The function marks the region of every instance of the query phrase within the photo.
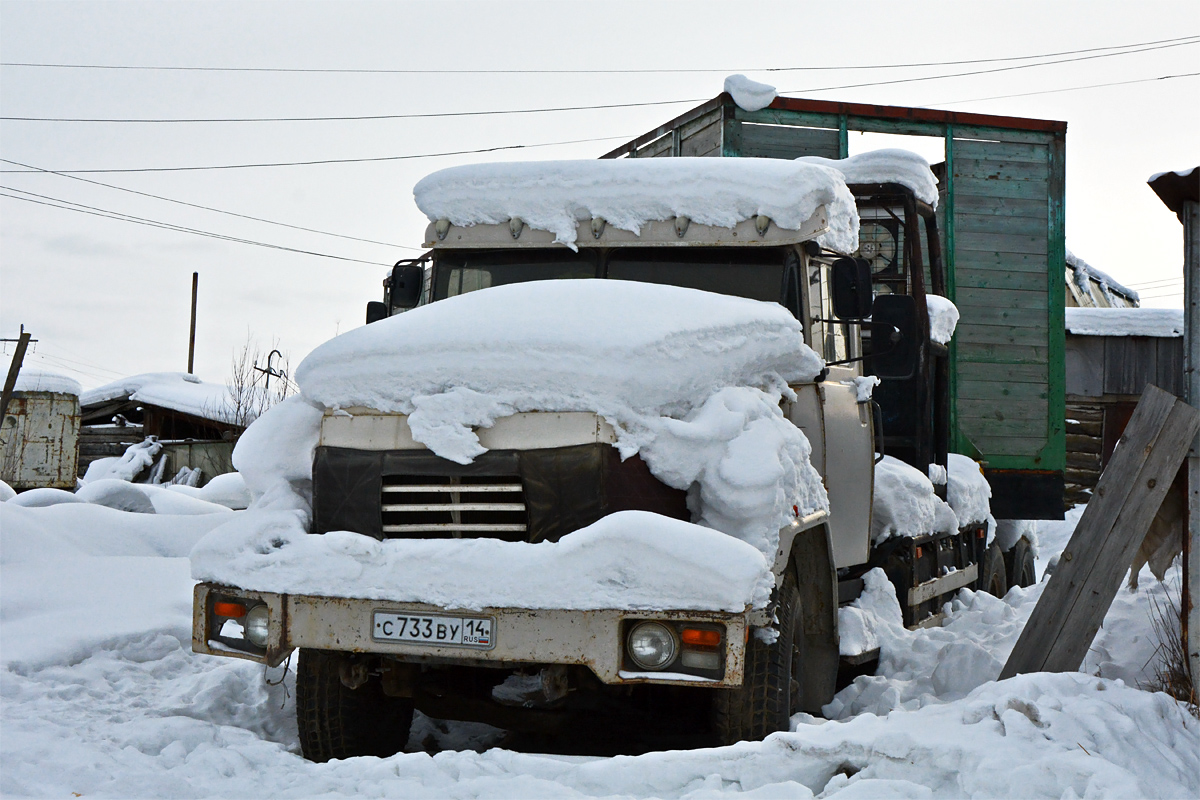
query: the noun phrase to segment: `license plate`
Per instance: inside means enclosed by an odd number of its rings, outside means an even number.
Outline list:
[[[373,638],[417,644],[459,646],[483,649],[490,649],[494,643],[494,622],[492,618],[458,617],[435,615],[406,614],[376,611],[373,617]]]

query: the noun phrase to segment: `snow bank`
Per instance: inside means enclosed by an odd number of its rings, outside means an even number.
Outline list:
[[[905,463],[891,456],[885,456],[875,467],[873,506],[871,529],[872,541],[876,544],[894,536],[911,536],[939,532],[957,531],[959,522],[950,506],[935,495],[933,485],[927,476]]]
[[[741,74],[734,74],[725,78],[723,91],[730,94],[736,105],[746,111],[753,112],[768,107],[777,95],[776,87],[754,81]]]
[[[991,489],[978,463],[968,457],[951,453],[948,457],[948,470],[947,501],[961,525],[986,522],[990,517],[990,505]]]
[[[930,322],[930,339],[938,344],[948,345],[953,335],[960,317],[957,307],[948,299],[937,295],[927,294],[926,299]]]
[[[323,413],[320,407],[301,395],[294,395],[282,401],[257,418],[240,436],[233,452],[232,461],[241,476],[253,502],[262,507],[290,508],[310,511],[312,462],[319,437],[320,423]]]
[[[82,393],[80,399],[81,406],[89,406],[120,398],[125,398],[221,422],[235,423],[230,405],[228,386],[221,384],[206,382],[191,374],[178,372],[161,372],[140,374],[122,379]]]
[[[700,521],[744,539],[767,553],[773,553],[778,530],[794,516],[828,508],[824,488],[809,461],[810,446],[800,430],[786,421],[777,405],[789,382],[812,380],[823,362],[802,342],[802,326],[782,306],[675,287],[619,281],[548,281],[496,287],[451,298],[344,334],[316,348],[295,373],[304,396],[316,406],[334,408],[361,406],[406,414],[414,438],[444,458],[465,464],[484,451],[473,428],[491,426],[496,419],[522,411],[591,411],[603,415],[617,430],[619,448],[624,458],[640,452],[653,474],[668,485],[694,491]],[[310,405],[282,436],[297,443],[280,447],[276,434],[256,422],[240,440],[234,461],[253,493],[266,492],[268,476],[286,473],[290,481],[307,479],[319,413]],[[271,464],[250,464],[251,457],[269,459]]]
[[[165,489],[210,503],[217,504],[233,510],[245,509],[254,501],[241,474],[235,472],[214,476],[204,487],[197,487],[175,484],[163,485]]]
[[[1075,335],[1113,336],[1183,337],[1184,332],[1184,318],[1183,309],[1143,308],[1073,308],[1066,308],[1066,330]]]
[[[86,484],[95,481],[114,479],[131,482],[144,470],[152,466],[162,447],[155,436],[151,436],[128,447],[123,455],[98,459],[89,464],[81,483]]]
[[[1138,293],[1120,284],[1106,273],[1091,265],[1068,249],[1065,254],[1066,266],[1071,269],[1077,286],[1086,294],[1090,295],[1090,281],[1094,280],[1112,305],[1118,305],[1113,296],[1114,289],[1136,303],[1140,299]]]
[[[0,502],[6,502],[16,497],[16,493],[11,486],[2,480],[0,480]]]
[[[517,217],[532,228],[554,232],[556,241],[575,248],[577,223],[597,217],[605,219],[608,225],[638,233],[647,222],[685,216],[700,224],[728,227],[762,214],[782,229],[798,229],[821,206],[825,206],[829,229],[819,239],[826,247],[847,254],[857,249],[858,219],[854,201],[839,172],[821,165],[773,159],[666,158],[498,163],[451,167],[425,177],[413,187],[416,204],[431,221],[447,217],[454,225],[501,224]]]
[[[576,609],[685,609],[738,611],[767,604],[773,584],[766,558],[751,546],[716,531],[646,512],[629,511],[613,514],[556,542],[514,543],[488,538],[449,540],[383,540],[347,532],[309,535],[298,525],[256,526],[241,521],[213,530],[191,553],[192,577],[256,590],[425,603],[456,609],[495,607]]]
[[[858,154],[844,159],[829,159],[817,156],[802,156],[795,161],[829,167],[841,172],[847,184],[862,184],[895,183],[904,186],[912,191],[917,199],[935,208],[938,202],[938,182],[926,160],[918,154],[907,150],[891,148],[885,148]]]
[[[26,392],[51,392],[79,396],[82,392],[82,388],[79,382],[71,378],[57,373],[28,368],[23,366],[18,375],[13,391]]]

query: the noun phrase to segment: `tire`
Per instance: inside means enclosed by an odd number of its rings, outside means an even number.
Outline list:
[[[1028,587],[1036,583],[1036,568],[1031,545],[1027,538],[1022,536],[1012,548],[1005,554],[1005,558],[1008,586]]]
[[[740,688],[714,690],[713,703],[713,730],[720,744],[760,740],[772,733],[789,730],[791,714],[801,710],[803,703],[801,676],[804,665],[804,642],[800,596],[794,577],[789,569],[779,592],[778,615],[779,638],[772,644],[767,644],[752,634],[746,646],[744,681]]]
[[[981,572],[979,582],[979,589],[997,597],[1004,597],[1008,590],[1005,562],[1004,558],[997,544],[993,542],[986,550],[981,566]]]
[[[403,750],[407,742],[413,714],[412,701],[385,696],[379,677],[373,676],[363,685],[353,690],[346,687],[340,677],[340,666],[348,654],[302,648],[299,654],[296,687],[296,714],[302,753],[306,759],[317,762],[361,756],[387,757]]]

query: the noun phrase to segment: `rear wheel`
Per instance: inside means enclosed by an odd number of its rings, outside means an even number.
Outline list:
[[[778,638],[770,645],[753,633],[746,646],[744,679],[742,687],[714,690],[713,729],[721,745],[746,740],[759,740],[774,732],[789,730],[791,714],[801,710],[803,703],[802,679],[804,664],[804,642],[800,596],[794,577],[789,569],[778,594]]]
[[[298,660],[296,710],[300,742],[304,758],[317,762],[367,755],[385,757],[401,751],[407,743],[413,712],[412,701],[384,695],[379,677],[371,676],[355,690],[343,684],[341,674],[350,663],[348,655],[337,652],[301,649]]]
[[[979,585],[980,589],[997,597],[1004,597],[1008,589],[1005,563],[1004,558],[997,544],[993,542],[986,550],[981,567],[981,572]]]
[[[1005,556],[1007,571],[1008,586],[1028,587],[1036,583],[1036,570],[1032,547],[1028,539],[1022,535]]]

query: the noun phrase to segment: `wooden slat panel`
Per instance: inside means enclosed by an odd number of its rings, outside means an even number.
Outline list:
[[[980,451],[990,456],[1035,456],[1046,446],[1046,436],[1044,432],[1036,436],[997,436],[983,435],[973,432],[968,427],[963,426],[964,431]]]
[[[965,379],[960,375],[958,386],[958,396],[960,400],[986,400],[1005,399],[1005,401],[1047,400],[1047,390],[1044,384],[1025,382],[1007,382],[984,379]]]
[[[1037,200],[1046,198],[1047,188],[1045,184],[1033,181],[993,181],[985,179],[969,177],[956,177],[954,183],[956,199],[967,196],[980,197],[996,197]]]
[[[673,142],[673,133],[669,133],[637,150],[637,158],[670,156]]]
[[[959,340],[960,347],[964,342],[972,345],[985,344],[1020,345],[1039,347],[1044,347],[1047,342],[1047,332],[1044,328],[1038,329],[1027,329],[985,325],[971,325],[960,322],[955,338]]]
[[[1048,359],[1048,346],[1038,346],[1013,345],[1000,343],[978,343],[959,339],[957,347],[959,365],[967,362],[1036,365],[1045,365]]]
[[[988,153],[989,158],[972,158],[960,157],[955,159],[954,167],[956,180],[960,178],[981,178],[991,181],[1037,181],[1045,184],[1047,180],[1047,167],[1048,161],[1044,160],[1038,163],[997,160],[994,154]],[[1044,197],[1045,191],[1043,186],[1042,192]]]
[[[955,209],[956,217],[960,214],[981,214],[991,216],[1002,216],[1029,217],[1040,220],[1044,224],[1047,217],[1049,205],[1045,197],[1037,198],[1002,198],[998,197],[965,195],[955,198]]]
[[[721,143],[721,124],[719,119],[689,135],[685,134],[681,144],[681,156],[700,156],[719,148]]]
[[[996,233],[962,232],[956,230],[956,252],[973,251],[1038,255],[1045,256],[1049,250],[1046,234],[1036,235]]]
[[[961,268],[956,271],[957,288],[956,297],[965,290],[980,289],[1006,290],[993,293],[1001,297],[1007,290],[1022,290],[1045,297],[1047,286],[1047,277],[1043,271],[1019,271],[994,269],[988,270],[980,270]]]
[[[995,325],[1012,326],[1039,330],[1045,340],[1046,322],[1046,309],[1044,305],[1039,308],[1006,308],[987,305],[977,305],[964,303],[960,301],[957,305],[962,319],[969,325]]]
[[[964,287],[960,285],[956,293],[956,305],[961,309],[965,306],[986,306],[994,308],[1029,309],[1040,309],[1044,313],[1047,302],[1046,291],[1028,290],[1015,290],[997,291],[993,289],[970,287]],[[1021,277],[1028,278],[1023,273]]]
[[[1008,161],[1038,163],[1044,166],[1048,163],[1049,148],[1044,144],[1000,142],[978,142],[959,140],[956,145],[963,158],[976,158],[999,159]],[[957,168],[959,160],[955,159]]]
[[[959,249],[956,253],[956,271],[969,270],[995,270],[1033,272],[1045,276],[1047,260],[1045,256],[1033,254],[1011,253],[1003,253],[992,251],[967,251]]]
[[[1005,143],[1018,143],[1039,144],[1044,145],[1053,139],[1053,133],[978,126],[972,126],[956,124],[954,128],[955,138],[955,147],[964,149],[970,145],[993,145],[998,142]]]
[[[1104,361],[1104,393],[1115,394],[1140,395],[1148,384],[1153,384],[1157,377],[1157,351],[1155,339],[1147,337],[1104,337],[1105,346]]]
[[[1184,378],[1184,350],[1182,338],[1158,338],[1156,342],[1157,372],[1154,385],[1179,397],[1183,396],[1185,383]]]
[[[834,130],[742,123],[741,128],[741,141],[740,154],[745,157],[763,157],[792,159],[804,155],[813,155],[836,159],[840,150],[838,130]]]
[[[958,375],[960,381],[988,380],[1009,383],[1018,383],[1045,384],[1047,377],[1047,367],[1043,364],[1012,364],[965,362],[960,361]]]
[[[956,210],[956,232],[960,235],[964,233],[995,233],[1033,235],[1046,238],[1046,222],[1044,214],[1041,218],[1022,216],[996,216],[990,213],[970,214]]]

